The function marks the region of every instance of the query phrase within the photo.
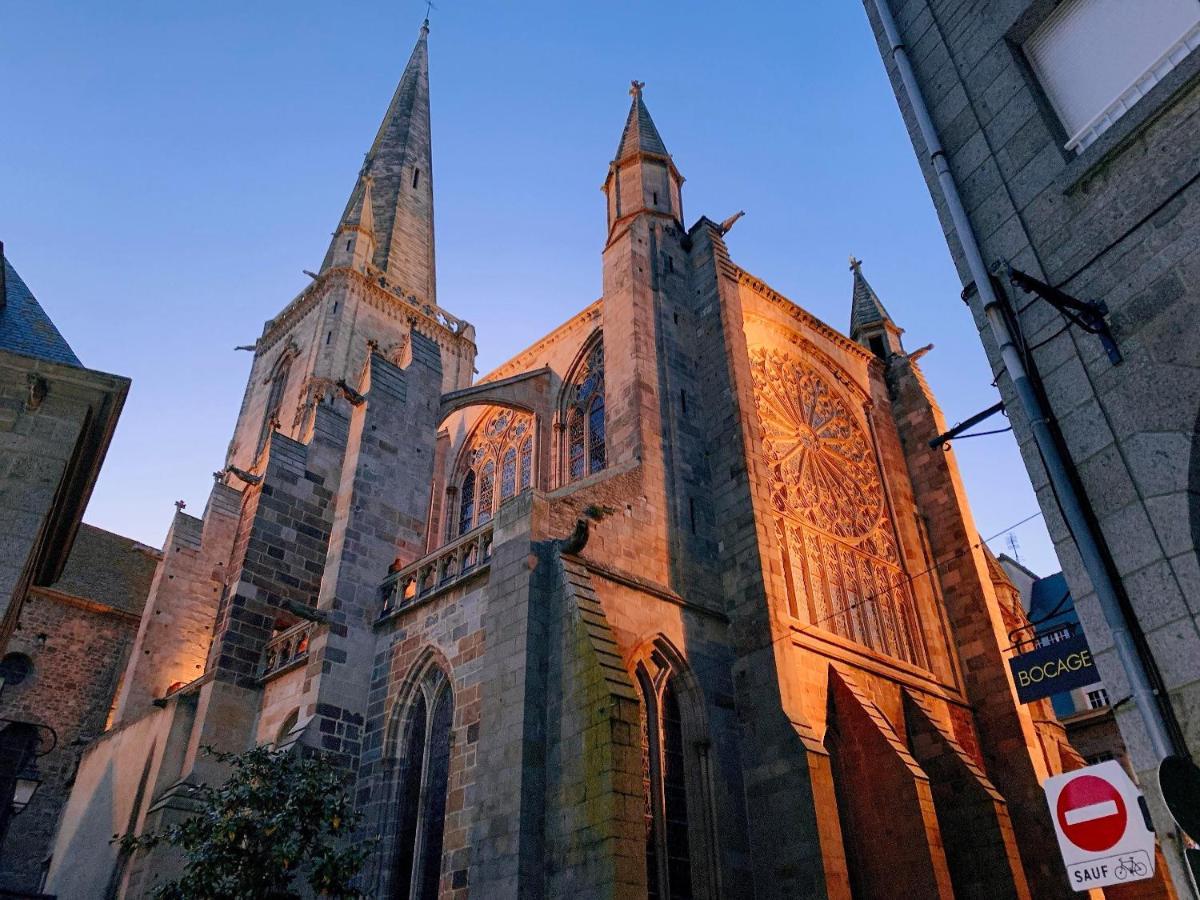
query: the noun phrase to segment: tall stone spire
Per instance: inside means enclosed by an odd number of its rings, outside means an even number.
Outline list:
[[[633,216],[643,212],[668,217],[682,224],[681,184],[685,181],[675,165],[649,113],[642,95],[644,83],[634,80],[631,85],[632,102],[616,155],[610,166],[603,188],[608,198],[608,221],[610,239],[615,228]]]
[[[436,303],[435,259],[427,37],[430,29],[426,20],[363,166],[322,265],[322,271],[338,265],[354,265],[354,257],[362,254],[362,241],[369,237],[373,246],[364,258],[396,287],[427,302]],[[370,206],[364,210],[364,197]]]
[[[879,298],[862,273],[862,261],[851,255],[850,268],[853,274],[853,282],[849,336],[854,340],[868,347],[881,357],[903,351],[899,336],[904,332],[894,322]]]

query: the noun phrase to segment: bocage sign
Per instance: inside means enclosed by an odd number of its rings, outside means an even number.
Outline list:
[[[1055,694],[1098,682],[1100,678],[1085,637],[1080,634],[1014,657],[1009,661],[1020,702],[1029,703]]]

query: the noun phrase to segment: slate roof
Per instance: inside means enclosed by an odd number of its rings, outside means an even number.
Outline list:
[[[1059,572],[1049,576],[1041,578],[1034,582],[1031,593],[1029,615],[1034,622],[1044,619],[1049,623],[1059,624],[1063,621],[1077,622],[1078,618],[1072,600],[1069,596],[1069,589],[1063,573]]]
[[[882,303],[857,266],[853,266],[854,277],[850,329],[850,336],[855,337],[864,327],[892,320]]]
[[[66,365],[82,367],[82,363],[65,340],[6,257],[3,262],[5,278],[5,304],[0,310],[0,349],[19,354]]]
[[[140,614],[144,608],[159,556],[158,552],[131,539],[82,522],[61,577],[52,586],[54,590],[114,607],[133,614]]]
[[[651,118],[643,99],[640,88],[633,92],[634,97],[626,124],[622,134],[615,160],[619,162],[626,157],[641,152],[645,152],[664,156],[668,155],[665,145]]]

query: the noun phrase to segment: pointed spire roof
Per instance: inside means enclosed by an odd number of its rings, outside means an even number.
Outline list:
[[[14,353],[75,367],[82,367],[81,362],[9,261],[4,257],[2,244],[0,244],[0,265],[3,269],[3,277],[0,282],[4,292],[3,302],[0,306],[0,349]]]
[[[405,290],[413,292],[430,302],[435,302],[430,111],[427,37],[430,30],[427,19],[421,26],[419,36],[363,165],[335,234],[345,226],[373,227],[377,242],[372,264]],[[332,241],[321,270],[330,267],[335,253]]]
[[[664,143],[650,115],[642,96],[643,83],[635,80],[631,84],[630,93],[633,99],[627,121],[622,134],[617,153],[614,159],[618,162],[629,156],[642,152],[665,156],[669,156]]]
[[[865,328],[882,323],[891,323],[892,319],[861,271],[861,260],[850,256],[850,268],[853,274],[852,306],[850,324],[850,337],[855,338]]]

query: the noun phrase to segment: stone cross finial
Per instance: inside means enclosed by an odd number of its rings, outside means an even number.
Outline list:
[[[640,97],[646,82],[641,82],[636,80],[636,79],[631,81],[631,87],[629,92],[635,99]]]
[[[849,256],[849,269],[857,274],[860,272],[862,261],[853,255]]]
[[[175,501],[174,505],[177,511],[177,512],[181,512],[187,505],[183,499]]]

